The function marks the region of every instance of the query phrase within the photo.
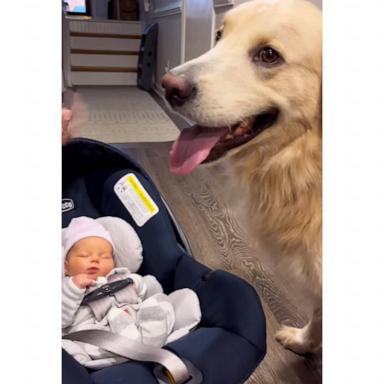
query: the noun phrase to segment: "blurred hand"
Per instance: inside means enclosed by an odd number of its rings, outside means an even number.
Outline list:
[[[77,287],[81,289],[87,288],[95,284],[95,279],[94,279],[90,277],[86,274],[77,274],[79,275],[72,276],[72,280]]]
[[[63,145],[68,143],[70,139],[69,128],[69,124],[72,116],[72,112],[70,109],[63,107],[62,108],[62,143]]]
[[[66,90],[63,95],[62,118],[62,145],[67,144],[72,138],[76,136],[82,124],[86,122],[88,118],[88,112],[86,104],[80,94],[71,90]]]

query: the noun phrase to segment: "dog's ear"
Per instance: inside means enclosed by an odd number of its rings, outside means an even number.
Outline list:
[[[215,44],[217,44],[217,42],[221,39],[223,30],[224,28],[224,26],[221,26],[220,28],[216,30],[215,37]]]

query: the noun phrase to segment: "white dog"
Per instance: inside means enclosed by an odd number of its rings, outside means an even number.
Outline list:
[[[171,168],[175,173],[186,175],[194,170],[199,164],[224,159],[225,167],[231,171],[230,184],[233,198],[246,201],[245,213],[252,234],[274,248],[280,263],[284,263],[311,288],[316,297],[312,320],[302,329],[285,326],[278,332],[277,339],[286,347],[298,353],[315,352],[321,345],[322,249],[322,145],[321,112],[322,34],[322,19],[320,10],[304,0],[258,0],[245,3],[226,14],[219,41],[211,51],[172,70],[164,76],[162,83],[166,91],[166,97],[176,111],[195,121],[197,125],[183,131],[171,150]]]

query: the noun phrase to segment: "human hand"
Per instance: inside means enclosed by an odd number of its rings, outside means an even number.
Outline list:
[[[85,101],[82,96],[78,93],[71,90],[66,90],[63,95],[62,114],[62,144],[67,144],[72,138],[77,136],[81,127],[88,119],[88,108]]]
[[[87,288],[95,284],[95,279],[94,279],[88,276],[90,275],[84,274],[79,274],[72,277],[73,284],[74,283],[78,288],[82,289]]]
[[[70,121],[72,116],[72,112],[70,109],[63,107],[62,108],[62,144],[66,144],[70,141],[69,124]]]

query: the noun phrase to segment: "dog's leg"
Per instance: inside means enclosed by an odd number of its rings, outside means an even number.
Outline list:
[[[322,341],[322,311],[321,300],[319,300],[313,312],[311,321],[303,328],[299,328],[284,326],[276,333],[276,338],[285,348],[289,349],[298,354],[314,353],[320,349]]]

